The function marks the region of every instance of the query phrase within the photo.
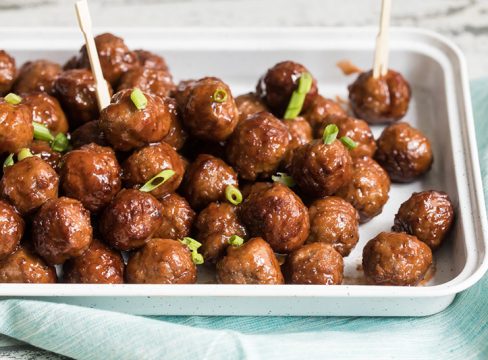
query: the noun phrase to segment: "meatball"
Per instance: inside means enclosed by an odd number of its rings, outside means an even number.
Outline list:
[[[78,148],[82,146],[87,144],[94,143],[101,146],[107,146],[104,135],[100,128],[98,120],[94,120],[86,123],[77,128],[71,135],[71,144],[74,148]]]
[[[227,255],[217,263],[217,279],[218,283],[227,284],[266,284],[271,285],[284,283],[284,279],[278,261],[269,244],[260,237],[256,237],[249,240],[239,247],[229,246],[227,250]]]
[[[264,111],[268,111],[268,109],[262,100],[256,94],[251,92],[246,94],[240,95],[235,98],[236,103],[239,115],[239,121],[243,121],[248,117],[256,113]]]
[[[43,160],[49,164],[56,172],[59,170],[59,165],[62,155],[62,154],[53,150],[48,142],[39,140],[34,140],[29,146],[28,148],[33,155],[37,155]]]
[[[298,88],[299,80],[303,73],[311,73],[303,65],[290,61],[285,61],[277,64],[268,70],[266,74],[260,79],[256,87],[256,94],[261,97],[274,115],[281,118],[284,114],[288,105],[293,92]],[[314,99],[318,95],[317,83],[314,77],[311,89],[307,94],[302,107],[303,112],[307,111]]]
[[[120,252],[113,250],[98,240],[94,239],[87,250],[80,256],[67,260],[63,266],[63,278],[64,282],[69,283],[108,284],[120,284],[124,282],[124,263]]]
[[[138,61],[139,65],[145,68],[157,69],[158,70],[169,71],[168,67],[164,58],[158,55],[146,50],[139,49],[134,51]]]
[[[192,85],[185,105],[183,111],[183,121],[190,134],[196,137],[204,140],[217,142],[226,140],[233,132],[239,120],[238,110],[230,89],[226,84],[219,79],[211,77],[207,77],[197,81]]]
[[[359,215],[353,206],[341,198],[335,196],[332,196],[314,201],[309,209],[310,225],[310,233],[307,242],[320,242],[330,244],[343,256],[348,256],[359,240]]]
[[[6,95],[11,89],[16,77],[16,71],[17,73],[15,59],[6,52],[4,50],[0,50],[0,96]]]
[[[55,268],[46,264],[41,258],[26,248],[24,247],[19,247],[18,249],[0,262],[0,283],[57,283],[57,278]]]
[[[136,87],[145,92],[161,97],[169,96],[172,91],[174,90],[175,86],[173,82],[171,74],[165,70],[160,70],[152,68],[140,67],[135,67],[123,74],[117,89],[119,91],[126,89],[131,89]]]
[[[128,89],[120,92],[113,96],[110,105],[103,109],[100,115],[100,127],[104,133],[106,139],[117,151],[127,151],[138,148],[153,142],[161,141],[169,132],[172,120],[173,113],[169,101],[147,93],[144,94],[147,100],[147,104],[145,108],[139,110],[135,105],[131,99],[132,90]]]
[[[155,238],[149,241],[146,245],[131,256],[127,265],[126,274],[127,282],[131,283],[146,284],[191,284],[196,282],[197,276],[196,267],[192,260],[190,251],[187,246],[176,240]]]
[[[307,144],[313,140],[312,129],[309,123],[302,117],[298,117],[292,120],[285,120],[284,123],[287,127],[290,134],[290,140],[288,148],[288,151],[283,160],[284,169],[288,170],[291,166],[293,155],[293,151],[299,147],[303,145]]]
[[[5,202],[0,200],[0,260],[3,259],[13,252],[17,247],[24,233],[24,229],[25,225],[23,220],[11,205]]]
[[[349,98],[351,107],[356,117],[366,120],[370,124],[386,123],[397,121],[404,117],[407,112],[411,95],[411,90],[409,84],[398,71],[388,70],[387,74],[377,79],[373,78],[373,71],[361,73],[355,81],[349,87]]]
[[[432,264],[432,253],[429,247],[415,237],[404,233],[388,232],[383,232],[368,242],[363,250],[363,257],[362,264],[365,275],[368,281],[377,285],[386,285],[407,286],[416,285],[421,281]]]
[[[203,208],[212,202],[220,200],[225,200],[225,188],[230,185],[238,188],[238,181],[236,172],[222,160],[211,155],[205,154],[200,154],[193,163],[190,164],[185,174],[183,189],[184,194],[193,208],[198,209]]]
[[[253,181],[260,177],[266,177],[272,175],[276,170],[287,152],[290,140],[290,135],[286,125],[271,114],[266,112],[260,112],[248,118],[244,121],[240,122],[227,144],[226,152],[229,163],[234,166],[242,179]]]
[[[399,210],[395,217],[393,231],[404,232],[416,236],[419,240],[424,242],[433,250],[437,249],[443,241],[448,233],[452,225],[454,217],[454,213],[453,206],[447,194],[443,192],[431,190],[412,194],[412,196],[400,206]]]
[[[329,244],[319,242],[305,245],[291,253],[287,258],[283,270],[287,283],[294,284],[331,285],[340,285],[343,280],[343,275],[344,265],[342,256]]]
[[[170,111],[171,117],[171,121],[170,128],[168,133],[162,140],[172,146],[176,150],[180,150],[185,144],[188,137],[188,134],[182,123],[181,114],[179,110],[175,99],[167,99]]]
[[[51,133],[55,135],[59,133],[68,133],[68,122],[64,113],[57,99],[45,93],[38,92],[27,95],[23,99],[23,103],[30,108],[32,116],[32,121],[43,124],[49,129]]]
[[[427,137],[420,131],[412,127],[408,124],[403,122],[393,124],[384,129],[377,142],[378,148],[375,157],[376,161],[388,172],[392,181],[397,182],[410,182],[414,180],[425,173],[430,170],[433,160],[433,156],[431,146]]]
[[[17,152],[22,148],[27,147],[32,140],[34,133],[30,112],[28,107],[22,103],[16,105],[8,103],[2,98],[0,98],[0,154],[6,152],[13,153]]]
[[[196,216],[196,214],[184,198],[174,193],[172,193],[164,196],[160,201],[162,208],[162,224],[153,236],[160,238],[177,239],[182,239],[182,238],[190,235],[191,229]]]
[[[63,264],[68,258],[80,256],[89,247],[92,240],[93,232],[90,219],[90,214],[79,201],[65,197],[60,198],[47,201],[39,210],[34,217],[32,229],[32,237],[36,252],[47,261],[50,265]]]
[[[266,186],[260,185],[255,186],[249,195],[242,204],[240,210],[240,217],[249,230],[251,236],[261,236],[269,243],[275,252],[282,253],[289,253],[302,246],[309,234],[310,226],[308,212],[306,207],[298,196],[286,186],[280,183],[273,183]]]
[[[322,137],[322,132],[325,126],[331,123],[330,119],[334,117],[343,117],[347,116],[346,111],[342,108],[340,104],[335,101],[331,99],[326,98],[318,94],[314,99],[311,105],[307,111],[303,113],[303,116],[310,124],[316,137]]]
[[[104,147],[94,144],[87,144],[76,150],[71,151],[63,156],[61,165],[60,176],[61,188],[66,196],[79,200],[85,208],[92,212],[97,212],[110,203],[111,199],[121,190],[121,169],[116,158],[114,151],[108,147]]]
[[[121,76],[130,69],[138,65],[138,60],[136,54],[130,51],[125,44],[123,39],[112,34],[108,33],[103,33],[95,37],[95,42],[104,78],[113,86],[117,84]],[[90,64],[85,44],[80,51],[80,56],[79,67],[84,68],[90,68]]]
[[[4,175],[0,182],[0,193],[3,198],[8,200],[23,216],[31,213],[37,209],[47,201],[58,197],[58,192],[59,178],[56,172],[47,162],[36,156],[30,156],[4,169]]]
[[[202,244],[201,252],[206,262],[214,263],[224,255],[226,249],[229,245],[228,241],[231,236],[236,235],[246,239],[247,233],[245,228],[239,220],[237,212],[237,207],[231,204],[214,202],[208,205],[205,209],[201,211],[196,220],[195,227],[197,233],[197,237]]]
[[[14,84],[13,89],[14,93],[23,94],[34,92],[44,92],[50,95],[54,94],[54,84],[56,79],[62,71],[61,66],[58,64],[48,60],[38,60],[26,62],[20,69],[18,76]]]
[[[336,140],[330,144],[326,144],[321,140],[315,140],[294,150],[290,171],[293,178],[301,191],[313,197],[322,197],[334,194],[342,185],[347,183],[351,180],[352,174],[352,160],[348,150],[340,141]]]
[[[171,169],[175,172],[173,176],[150,192],[155,198],[160,198],[167,194],[175,191],[179,186],[182,181],[185,169],[183,162],[179,154],[168,144],[162,142],[147,146],[133,153],[130,157],[126,159],[123,165],[123,178],[127,186],[134,187],[142,186],[148,181],[162,171]]]
[[[352,180],[346,184],[337,191],[336,195],[344,199],[352,205],[358,211],[360,218],[360,223],[365,223],[381,213],[384,205],[388,202],[390,186],[390,180],[385,170],[377,163],[372,159],[368,157],[354,159],[353,165]]]
[[[144,245],[162,225],[162,206],[158,200],[148,193],[133,189],[124,189],[119,193],[105,209],[100,220],[100,232],[104,240],[116,249],[126,251],[135,249]]]

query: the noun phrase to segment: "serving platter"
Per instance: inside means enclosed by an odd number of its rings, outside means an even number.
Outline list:
[[[434,153],[434,167],[424,178],[409,184],[393,184],[388,201],[381,215],[360,227],[360,242],[345,260],[345,285],[335,286],[286,285],[222,285],[210,284],[214,274],[203,266],[199,271],[199,285],[156,285],[0,284],[0,297],[27,297],[138,314],[199,315],[310,315],[419,316],[436,313],[447,307],[458,293],[477,282],[487,269],[487,223],[473,125],[466,66],[463,55],[450,41],[436,34],[415,29],[391,29],[390,67],[402,73],[412,86],[413,98],[405,121],[422,130],[431,140]],[[376,29],[371,28],[229,29],[112,29],[95,29],[95,34],[108,31],[123,37],[130,48],[143,48],[165,56],[176,81],[215,75],[229,84],[235,96],[253,90],[258,79],[269,67],[282,60],[292,60],[305,64],[317,79],[320,93],[326,97],[347,99],[347,85],[354,81],[354,75],[346,77],[336,65],[338,61],[346,59],[363,69],[371,69]],[[446,242],[435,254],[435,270],[421,286],[412,287],[370,286],[365,284],[360,266],[362,250],[366,242],[380,232],[389,230],[399,206],[414,192],[428,189],[443,190],[449,194],[456,208],[455,225]],[[33,29],[0,29],[0,47],[10,52],[20,64],[27,60],[45,58],[63,63],[79,49],[83,41],[78,29],[45,28]],[[384,127],[373,125],[373,131],[377,137]]]

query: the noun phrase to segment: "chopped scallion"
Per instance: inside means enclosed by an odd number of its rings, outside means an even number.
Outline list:
[[[199,265],[200,265],[204,263],[204,259],[202,254],[201,254],[196,251],[192,251],[191,253],[191,257],[194,264]]]
[[[202,246],[202,244],[196,240],[192,238],[188,237],[184,237],[180,242],[188,247],[190,250],[195,251]]]
[[[236,205],[240,204],[242,202],[243,198],[242,194],[239,189],[232,185],[228,185],[225,189],[225,194],[226,198],[231,204]]]
[[[167,169],[162,171],[156,175],[144,184],[139,190],[145,192],[149,192],[155,189],[166,182],[168,180],[175,174],[175,171],[171,169]]]
[[[11,153],[5,160],[3,164],[3,168],[4,168],[14,165],[14,153]]]
[[[305,72],[301,74],[298,82],[298,86],[296,90],[292,94],[288,105],[284,115],[284,119],[288,120],[296,118],[301,112],[305,101],[306,96],[311,89],[313,83],[313,79],[310,73]]]
[[[356,142],[349,137],[347,136],[342,136],[340,139],[343,144],[350,150],[351,150],[357,147],[358,145]]]
[[[34,156],[33,155],[30,150],[31,149],[26,148],[22,148],[17,154],[17,158],[19,162],[20,161],[26,158],[30,157]]]
[[[235,246],[240,246],[244,243],[244,239],[241,237],[237,235],[232,235],[229,239],[228,241],[230,245]]]
[[[130,97],[132,101],[138,110],[142,110],[146,108],[147,104],[147,99],[143,93],[139,88],[134,88],[131,93]]]
[[[326,126],[323,133],[323,142],[326,144],[332,144],[336,139],[339,132],[339,131],[338,127],[334,124],[330,124]]]
[[[4,98],[6,102],[13,105],[17,105],[17,104],[21,103],[22,99],[21,97],[14,93],[8,93]]]
[[[50,142],[54,140],[54,136],[50,133],[49,129],[44,125],[40,123],[36,122],[32,122],[34,129],[34,139]]]
[[[227,99],[227,93],[225,90],[221,89],[217,89],[214,93],[212,97],[212,99],[214,102],[221,103],[225,102]]]
[[[281,172],[277,172],[277,175],[275,175],[271,176],[271,177],[274,182],[278,182],[283,184],[288,187],[291,187],[295,186],[295,182],[293,178],[289,175],[285,173]]]
[[[55,137],[51,145],[51,147],[54,151],[59,152],[63,152],[69,149],[69,141],[66,135],[62,133],[58,133]]]

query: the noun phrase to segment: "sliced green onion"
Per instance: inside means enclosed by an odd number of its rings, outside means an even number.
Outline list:
[[[244,243],[244,239],[241,237],[237,235],[232,235],[229,239],[228,241],[230,245],[235,246],[240,246]]]
[[[34,129],[34,139],[50,142],[54,140],[54,136],[50,133],[49,129],[44,125],[40,123],[36,122],[32,122]]]
[[[221,103],[225,102],[227,99],[227,93],[225,90],[221,89],[217,89],[214,93],[212,97],[212,99],[214,102]]]
[[[18,161],[20,161],[26,158],[30,157],[34,156],[33,155],[30,150],[31,149],[25,148],[23,148],[18,152],[17,157]]]
[[[356,142],[349,137],[347,136],[342,136],[340,139],[341,142],[350,150],[351,150],[357,147],[358,145]]]
[[[21,97],[14,93],[8,93],[4,98],[6,102],[13,105],[17,105],[17,104],[21,103],[22,99]]]
[[[138,110],[141,110],[146,108],[147,104],[147,99],[143,93],[139,88],[134,88],[131,93],[130,97],[132,101]]]
[[[283,184],[288,187],[292,187],[295,186],[295,182],[293,178],[289,175],[283,172],[277,172],[277,175],[275,175],[271,176],[271,177],[274,182],[278,182]]]
[[[192,238],[188,237],[184,237],[183,239],[179,240],[182,244],[186,245],[191,251],[195,251],[202,246],[202,244],[196,240]]]
[[[339,131],[338,127],[334,124],[328,124],[324,130],[323,135],[323,142],[326,144],[332,144],[336,139],[339,132]]]
[[[204,263],[204,259],[202,254],[201,254],[196,251],[192,251],[191,253],[191,257],[194,264],[199,265],[200,265]]]
[[[175,174],[175,171],[171,169],[167,169],[162,171],[156,175],[144,184],[139,190],[145,192],[149,192],[155,189],[166,182],[168,180]]]
[[[301,74],[298,82],[298,86],[296,90],[292,94],[288,105],[284,115],[284,119],[288,120],[296,118],[302,110],[305,99],[313,84],[313,79],[310,73],[305,72]]]
[[[14,153],[11,153],[5,160],[3,164],[3,168],[4,168],[14,165]]]
[[[51,147],[54,151],[59,152],[63,152],[69,149],[69,141],[66,135],[62,133],[58,133],[55,137],[51,145]]]
[[[241,203],[243,198],[242,194],[239,189],[232,185],[228,185],[225,189],[225,194],[226,198],[231,204],[236,205],[240,204]]]

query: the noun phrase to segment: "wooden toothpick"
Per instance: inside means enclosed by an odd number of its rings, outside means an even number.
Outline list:
[[[99,109],[102,110],[110,104],[110,95],[106,80],[104,79],[96,46],[92,32],[91,18],[86,0],[76,1],[75,6],[78,22],[85,39],[86,48],[96,85],[96,92]]]
[[[373,69],[373,77],[376,79],[387,74],[388,68],[389,42],[389,29],[391,13],[391,0],[382,0],[382,6],[380,22],[380,29],[376,39],[376,45],[374,62]]]

